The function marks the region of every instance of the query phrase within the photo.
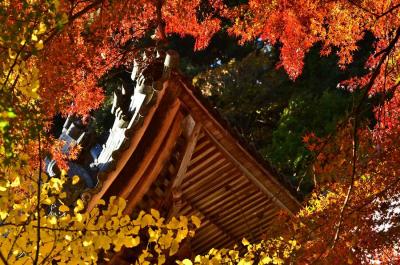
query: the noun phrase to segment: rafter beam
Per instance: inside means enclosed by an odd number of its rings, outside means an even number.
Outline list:
[[[230,231],[226,230],[219,222],[200,209],[183,194],[182,196],[182,200],[189,204],[192,209],[201,214],[202,217],[206,219],[214,226],[233,242],[233,243],[238,242],[237,236],[233,235]]]

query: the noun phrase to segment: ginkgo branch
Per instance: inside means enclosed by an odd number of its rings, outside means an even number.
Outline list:
[[[26,44],[26,42],[25,42],[18,51],[16,55],[15,56],[13,63],[8,71],[7,75],[4,82],[3,81],[2,90],[3,90],[7,84],[9,79],[11,75],[14,70],[14,69],[18,62],[19,58],[19,57],[25,48]]]
[[[36,251],[35,258],[33,264],[35,265],[39,262],[38,261],[40,250],[41,231],[40,226],[41,215],[40,214],[41,206],[39,202],[40,202],[41,192],[41,187],[42,171],[42,167],[41,146],[41,142],[40,131],[38,134],[38,142],[39,170],[37,182],[37,230],[37,234]]]
[[[8,265],[8,262],[1,251],[0,252],[0,260],[5,264],[3,265]]]

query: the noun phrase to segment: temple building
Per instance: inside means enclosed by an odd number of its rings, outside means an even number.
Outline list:
[[[197,215],[203,223],[190,243],[192,253],[203,253],[212,248],[231,247],[245,238],[257,241],[269,227],[280,210],[294,215],[300,206],[295,194],[266,162],[234,131],[202,97],[200,93],[178,71],[178,55],[172,51],[164,53],[151,50],[135,61],[130,81],[125,83],[115,92],[112,110],[115,119],[106,142],[101,145],[90,140],[90,131],[73,118],[67,119],[61,137],[69,143],[81,143],[83,147],[82,153],[68,174],[83,176],[86,185],[80,195],[86,202],[89,210],[100,199],[116,195],[127,199],[127,213],[134,215],[141,210],[157,209],[167,218],[183,215]],[[55,171],[53,162],[48,161],[48,172]],[[120,261],[114,264],[123,264],[123,256]]]

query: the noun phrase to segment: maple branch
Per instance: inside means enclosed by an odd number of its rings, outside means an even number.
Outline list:
[[[355,110],[355,115],[358,115],[364,102],[367,97],[369,92],[372,88],[374,83],[380,72],[380,69],[388,56],[389,56],[399,39],[400,37],[400,27],[398,27],[396,31],[396,35],[395,36],[389,44],[388,47],[383,50],[384,51],[382,56],[368,83],[365,87],[365,90],[359,103],[356,109]]]
[[[340,216],[331,248],[335,248],[334,247],[338,239],[343,221],[344,217],[344,212],[347,206],[350,199],[351,194],[354,187],[354,183],[356,172],[357,153],[358,143],[358,139],[357,134],[359,121],[358,120],[358,115],[356,114],[354,118],[353,139],[353,151],[352,166],[352,170],[351,181],[347,191],[346,196],[344,202],[340,211]]]
[[[101,4],[104,0],[97,0],[95,1],[76,13],[70,16],[67,23],[63,25],[66,25],[71,24],[74,20],[85,14],[90,10]],[[7,84],[10,77],[12,73],[14,68],[17,64],[19,56],[21,55],[24,50],[26,46],[27,42],[25,42],[18,51],[15,58],[13,63],[10,68],[8,72],[2,87],[3,90]],[[50,33],[48,37],[44,40],[44,43],[47,43],[59,33],[59,29],[58,31],[57,28],[54,28],[49,31]],[[22,60],[26,60],[28,59],[32,56],[32,52],[30,52],[24,56]],[[36,20],[34,26],[38,23],[37,22]]]
[[[378,16],[379,16],[378,14],[368,9],[357,3],[352,0],[348,0],[349,3],[362,10],[368,13],[377,17]]]
[[[162,14],[163,0],[157,0],[156,5],[156,22],[157,24],[156,31],[158,31],[160,39],[156,41],[162,42],[160,43],[166,42],[165,26],[165,22],[162,17]]]
[[[396,9],[400,7],[400,3],[392,7],[386,11],[381,14],[378,15],[377,18],[378,19],[392,12]]]
[[[339,236],[341,228],[344,218],[344,213],[346,209],[351,196],[351,193],[354,187],[354,183],[356,172],[357,149],[358,141],[357,133],[358,125],[358,118],[361,108],[367,97],[369,92],[373,86],[383,64],[392,51],[400,37],[400,26],[396,31],[396,35],[389,44],[381,58],[370,79],[368,83],[365,87],[365,90],[359,103],[354,111],[354,120],[353,143],[353,154],[352,169],[351,182],[348,188],[345,199],[340,211],[340,215],[335,234],[333,242],[331,248],[334,248]]]
[[[103,0],[97,0],[92,3],[86,6],[86,7],[72,15],[68,18],[68,20],[63,26],[71,24],[74,20],[85,14],[90,10],[94,8],[103,3]],[[56,27],[50,30],[51,34],[44,40],[44,44],[48,43],[51,39],[55,37],[59,31]]]
[[[387,192],[396,187],[396,185],[400,182],[400,178],[397,178],[394,183],[391,183],[391,185],[386,186],[384,189],[377,193],[373,195],[366,199],[367,201],[356,208],[353,209],[348,213],[351,214],[360,210],[367,206],[378,198],[382,196]]]
[[[95,1],[84,8],[71,16],[70,19],[73,20],[74,20],[85,14],[90,10],[101,4],[104,1],[102,0],[97,0]]]

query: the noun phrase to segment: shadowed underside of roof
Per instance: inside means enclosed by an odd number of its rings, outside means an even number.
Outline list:
[[[231,247],[244,237],[257,241],[267,229],[279,211],[283,210],[291,214],[298,210],[299,204],[295,197],[281,184],[272,171],[257,160],[238,139],[198,98],[189,85],[182,80],[180,74],[173,74],[171,78],[165,82],[152,108],[145,113],[141,127],[132,134],[129,147],[121,153],[115,169],[105,181],[102,190],[92,200],[91,204],[101,197],[121,196],[127,199],[127,212],[133,215],[142,209],[147,210],[151,208],[159,209],[165,216],[197,215],[203,223],[190,244],[194,253],[203,253],[212,247]]]
[[[210,248],[232,247],[244,237],[255,241],[259,239],[280,209],[268,195],[264,193],[246,177],[236,165],[226,158],[206,132],[202,132],[199,137],[186,173],[182,182],[182,203],[177,215],[195,215],[200,217],[202,221],[202,227],[196,232],[196,236],[192,241],[192,247],[195,253],[204,253]]]

